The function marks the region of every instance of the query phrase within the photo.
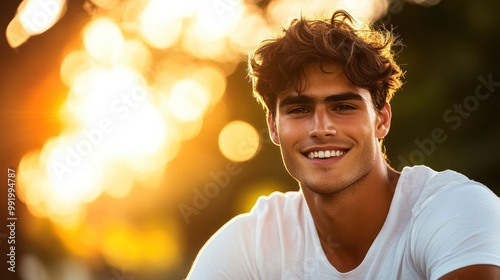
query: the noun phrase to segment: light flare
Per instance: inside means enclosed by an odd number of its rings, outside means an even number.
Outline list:
[[[140,23],[140,31],[145,41],[154,48],[164,49],[170,47],[176,42],[182,31],[182,18],[173,11],[174,4],[168,1],[158,0],[151,0],[141,14]]]
[[[125,40],[122,54],[119,59],[119,63],[124,65],[140,73],[145,72],[149,69],[152,63],[153,57],[151,50],[147,46],[143,41],[137,39]]]
[[[148,90],[142,76],[135,71],[127,67],[116,67],[110,69],[95,67],[84,72],[76,79],[65,104],[65,111],[68,120],[73,120],[80,124],[81,127],[92,128],[96,128],[100,126],[102,122],[108,120],[112,123],[120,122],[129,117],[132,111],[147,98]]]
[[[66,7],[66,0],[25,0],[20,4],[18,12],[21,23],[25,30],[31,35],[35,35],[40,34],[46,31],[54,25],[59,19],[65,11]]]
[[[208,65],[200,65],[193,71],[192,75],[192,79],[196,81],[205,88],[210,90],[210,105],[212,106],[218,103],[222,97],[226,89],[227,81],[225,76],[223,72],[219,67]]]
[[[253,49],[263,40],[272,37],[272,34],[264,18],[258,12],[251,9],[245,13],[244,17],[236,24],[234,28],[238,32],[231,32],[228,37],[231,48],[240,53],[247,53]]]
[[[218,140],[220,150],[223,155],[230,160],[236,162],[241,162],[249,160],[257,153],[260,143],[259,135],[256,129],[250,124],[243,121],[237,120],[229,123],[220,132]]]
[[[198,82],[192,79],[184,79],[177,82],[173,87],[170,93],[169,102],[169,111],[182,122],[189,122],[202,117],[210,102],[210,94],[204,86]]]
[[[85,51],[79,50],[78,51],[74,51],[66,55],[63,60],[61,64],[60,71],[60,76],[61,80],[66,86],[70,88],[74,86],[75,80],[82,75],[85,71],[91,69],[92,65],[88,59],[88,55]]]
[[[124,46],[124,40],[123,35],[119,27],[112,19],[106,18],[100,18],[92,21],[85,29],[83,38],[83,42],[86,50],[92,58],[99,62],[110,63],[116,62],[121,57]]]

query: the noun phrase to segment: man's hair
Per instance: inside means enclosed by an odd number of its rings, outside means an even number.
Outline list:
[[[402,71],[395,62],[392,47],[401,44],[393,33],[385,29],[376,30],[372,25],[356,26],[357,22],[345,11],[340,10],[335,12],[330,20],[320,20],[294,19],[288,29],[284,29],[281,37],[264,41],[253,54],[249,56],[248,71],[253,83],[253,94],[269,113],[275,114],[277,98],[279,94],[293,90],[300,94],[306,89],[305,74],[306,67],[311,64],[319,64],[322,71],[326,73],[323,66],[329,64],[339,65],[344,74],[353,85],[367,89],[371,94],[374,106],[377,111],[381,110],[385,104],[401,86]]]

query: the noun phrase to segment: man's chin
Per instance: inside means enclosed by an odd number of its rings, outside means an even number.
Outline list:
[[[316,194],[325,195],[331,195],[336,194],[344,190],[345,188],[346,187],[342,187],[340,184],[333,184],[331,183],[325,184],[325,182],[304,182],[306,183],[301,183],[301,187],[303,190],[303,192],[305,188],[307,192],[311,192]]]

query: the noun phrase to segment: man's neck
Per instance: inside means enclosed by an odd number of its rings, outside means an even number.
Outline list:
[[[324,251],[331,264],[340,272],[347,272],[357,267],[363,260],[370,247],[380,231],[387,217],[394,192],[400,174],[392,169],[385,164],[374,167],[367,176],[340,192],[328,195],[313,193],[303,187],[304,196],[310,210]]]

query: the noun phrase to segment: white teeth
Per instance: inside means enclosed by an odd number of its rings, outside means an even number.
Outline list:
[[[308,158],[312,159],[317,158],[324,158],[337,157],[345,154],[345,151],[337,150],[328,150],[324,151],[319,151],[309,152],[308,157]]]

